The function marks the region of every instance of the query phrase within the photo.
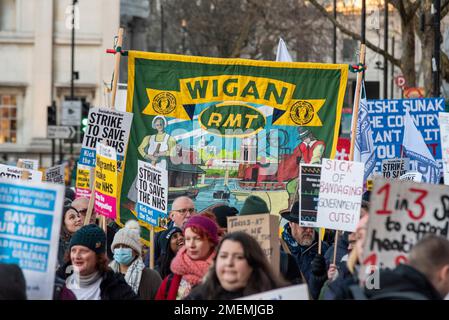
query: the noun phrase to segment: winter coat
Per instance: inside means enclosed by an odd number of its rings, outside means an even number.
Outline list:
[[[382,300],[442,300],[443,298],[426,277],[425,275],[411,266],[409,265],[401,264],[392,270],[389,269],[381,270],[379,276],[379,289],[369,289],[365,288],[365,294],[369,299]],[[408,296],[410,292],[413,295],[420,295],[415,297]]]
[[[101,300],[135,300],[139,299],[130,286],[126,282],[123,276],[119,273],[115,273],[111,270],[107,270],[102,276],[102,280],[100,284],[100,296]],[[66,264],[57,271],[56,275],[54,296],[54,300],[60,300],[67,299],[68,296],[72,298],[76,296],[66,287],[66,280],[69,275],[65,271],[70,264]]]
[[[138,293],[139,291],[139,297],[144,300],[151,300],[155,299],[155,297],[162,280],[157,272],[148,268],[142,269],[142,275],[140,283]]]
[[[338,272],[338,276],[335,280],[330,282],[329,280],[324,284],[320,295],[320,299],[327,300],[339,300],[352,299],[352,295],[350,291],[349,287],[353,285],[358,285],[359,280],[358,279],[357,274],[352,274],[349,270],[347,266],[346,261],[341,261],[343,262],[337,263]]]
[[[174,221],[170,221],[167,226],[167,229],[159,232],[155,233],[154,238],[154,261],[159,261],[160,256],[165,249],[166,247],[166,241],[165,236],[174,225]],[[148,257],[148,262],[149,260],[149,255]],[[146,260],[145,263],[147,265]]]
[[[211,300],[206,295],[205,288],[204,284],[200,284],[193,288],[189,295],[183,300]],[[222,288],[221,288],[220,292],[217,298],[213,300],[232,300],[237,299],[243,297],[243,290],[240,290],[232,292],[226,290]]]

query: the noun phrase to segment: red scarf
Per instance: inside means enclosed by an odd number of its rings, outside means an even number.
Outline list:
[[[170,266],[173,273],[181,275],[192,287],[197,284],[201,282],[202,279],[206,274],[213,261],[215,255],[215,251],[212,252],[207,259],[203,260],[192,260],[187,254],[185,245],[183,246],[172,261]]]

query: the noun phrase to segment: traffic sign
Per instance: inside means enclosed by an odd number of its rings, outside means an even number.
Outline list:
[[[401,75],[396,77],[395,78],[395,82],[398,87],[402,88],[404,87],[406,83],[405,78],[405,77]]]
[[[62,111],[61,124],[64,126],[79,126],[81,121],[81,101],[73,101],[67,100],[62,102]]]
[[[76,129],[74,127],[70,126],[48,126],[47,129],[47,138],[50,139],[73,139],[76,133]]]

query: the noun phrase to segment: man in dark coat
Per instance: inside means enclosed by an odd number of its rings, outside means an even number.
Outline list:
[[[400,299],[413,300],[442,300],[449,292],[449,241],[444,237],[433,235],[428,235],[416,244],[411,250],[408,263],[398,265],[394,270],[386,269],[379,272],[379,288],[365,288],[364,292],[369,299],[382,300],[396,300]]]
[[[289,221],[284,227],[284,230],[282,234],[282,240],[286,245],[291,254],[295,257],[298,266],[309,287],[310,293],[313,299],[317,299],[322,286],[327,279],[326,261],[324,255],[329,247],[326,242],[322,242],[321,254],[318,254],[318,234],[313,228],[303,227],[299,226],[299,203],[297,200],[290,210],[284,210],[280,213],[283,218]],[[281,249],[285,250],[284,245]]]

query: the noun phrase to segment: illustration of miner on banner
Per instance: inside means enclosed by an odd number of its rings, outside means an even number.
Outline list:
[[[153,165],[167,170],[170,156],[175,152],[177,143],[175,139],[164,131],[167,125],[167,119],[163,116],[155,116],[152,121],[152,128],[158,131],[156,134],[149,135],[144,137],[138,148],[138,151],[142,158],[149,162]],[[137,188],[136,184],[138,178],[137,174],[128,192],[128,199],[131,201],[125,206],[134,211],[134,207],[137,200]]]

